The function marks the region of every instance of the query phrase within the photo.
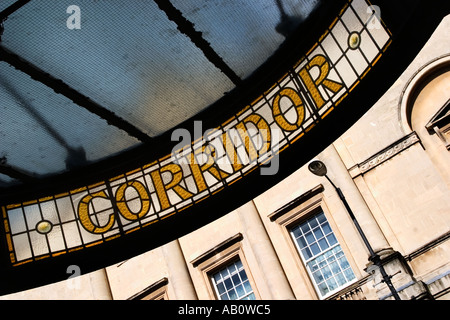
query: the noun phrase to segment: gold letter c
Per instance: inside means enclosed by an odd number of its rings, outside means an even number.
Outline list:
[[[86,195],[80,202],[78,206],[78,212],[81,223],[86,230],[92,233],[99,234],[107,232],[114,224],[115,220],[114,214],[110,214],[108,223],[104,226],[99,226],[95,225],[90,217],[89,212],[89,205],[91,201],[95,198],[100,198],[109,199],[105,191],[100,191],[95,193]]]
[[[142,183],[138,181],[131,181],[121,185],[118,189],[116,193],[116,201],[118,209],[121,215],[127,219],[133,221],[141,218],[149,212],[150,208],[150,199],[148,191]],[[129,187],[134,188],[137,192],[139,196],[141,203],[141,210],[137,213],[132,212],[127,205],[125,197],[125,190]]]

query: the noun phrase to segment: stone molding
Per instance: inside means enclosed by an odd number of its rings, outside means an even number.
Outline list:
[[[349,169],[350,175],[354,178],[359,175],[367,172],[371,170],[400,153],[417,143],[421,141],[415,131],[409,134],[398,140],[389,146],[375,154],[375,155]]]

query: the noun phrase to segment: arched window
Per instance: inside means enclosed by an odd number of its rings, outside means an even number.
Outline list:
[[[418,70],[410,80],[407,85],[402,94],[400,102],[400,117],[403,129],[405,133],[416,132],[424,148],[426,153],[448,185],[450,185],[450,169],[448,165],[450,161],[450,55],[446,55],[435,59]]]
[[[401,95],[400,100],[399,117],[405,134],[415,131],[421,131],[419,127],[424,128],[434,120],[437,120],[438,116],[442,112],[450,97],[450,55],[446,55],[437,58],[422,67],[411,77]]]
[[[445,146],[447,150],[450,150],[450,98],[445,104],[433,117],[425,127],[431,135],[435,134],[441,139]],[[450,84],[450,81],[447,82]],[[449,94],[450,96],[450,91]]]

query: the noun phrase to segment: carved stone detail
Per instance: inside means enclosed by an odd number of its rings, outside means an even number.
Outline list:
[[[402,138],[386,148],[382,150],[376,154],[365,161],[357,165],[359,169],[361,174],[362,174],[374,168],[403,151],[407,149],[418,142],[420,142],[419,138],[415,132],[412,133]]]

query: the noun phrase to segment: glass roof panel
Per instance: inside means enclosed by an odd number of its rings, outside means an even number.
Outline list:
[[[0,187],[9,185],[10,184],[17,182],[12,178],[7,175],[3,174],[0,174]]]
[[[141,130],[151,136],[158,135],[195,114],[221,97],[224,92],[231,90],[233,86],[226,76],[205,58],[201,51],[184,35],[178,32],[176,24],[168,19],[153,1],[136,1],[132,3],[118,0],[104,1],[81,0],[76,2],[81,11],[80,29],[69,29],[66,22],[70,15],[65,12],[72,1],[32,1],[10,16],[5,23],[5,31],[3,37],[4,46],[96,102],[132,123]]]
[[[237,74],[242,78],[248,77],[252,72],[269,58],[286,38],[282,35],[283,29],[288,33],[309,15],[318,4],[320,0],[269,0],[247,1],[238,0],[218,1],[172,0],[173,5],[180,10],[187,19],[195,24],[195,26],[211,44],[214,49]],[[286,14],[284,20],[292,20],[292,26],[282,25],[282,14]]]
[[[0,2],[0,10],[2,11],[11,5],[16,1],[14,0],[4,0]]]
[[[93,161],[101,159],[129,148],[138,143],[137,139],[131,137],[125,132],[107,124],[105,120],[76,105],[69,99],[56,93],[46,86],[32,79],[27,75],[4,63],[0,63],[0,99],[1,103],[0,134],[1,139],[0,158],[6,158],[7,164],[30,173],[40,175],[62,171],[67,168],[66,163],[70,150],[76,150],[83,147],[87,161]]]
[[[68,96],[56,92],[41,82],[44,77],[60,80],[74,92],[88,99],[113,116],[134,127],[147,138],[159,136],[213,104],[264,63],[279,47],[289,33],[319,5],[320,0],[260,0],[256,1],[184,0],[142,0],[130,2],[119,0],[98,1],[80,0],[76,2],[77,12],[72,10],[75,4],[71,1],[32,0],[27,2],[9,0],[0,2],[1,11],[14,4],[24,4],[6,18],[0,45],[29,68],[19,71],[5,62],[0,62],[0,135],[1,185],[15,180],[5,171],[12,170],[38,177],[69,170],[74,166],[103,159],[139,145],[142,140],[104,115],[94,114]],[[196,37],[202,38],[200,43],[181,27],[183,23],[191,24]],[[41,79],[29,77],[29,70],[39,71]],[[79,26],[71,28],[69,23],[78,18]],[[204,47],[213,52],[213,59]]]

